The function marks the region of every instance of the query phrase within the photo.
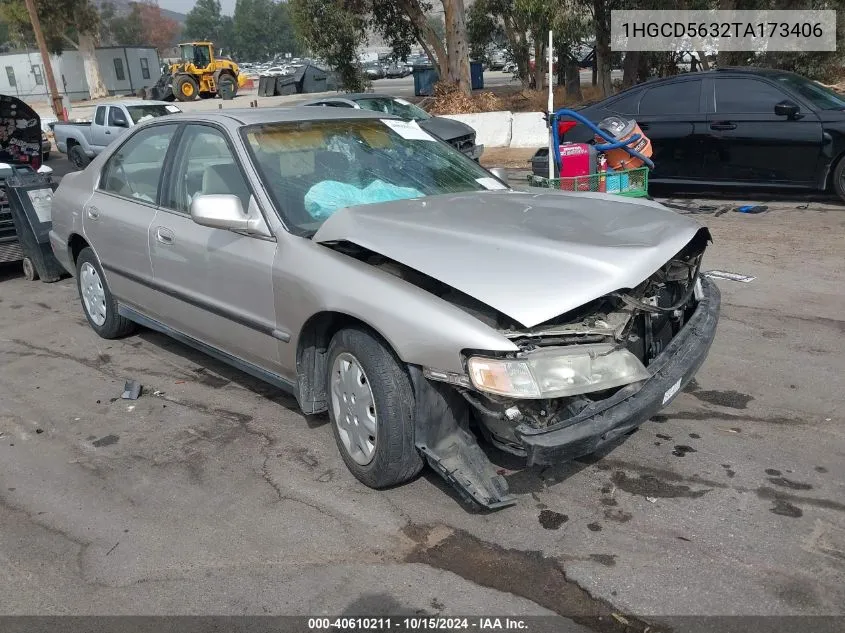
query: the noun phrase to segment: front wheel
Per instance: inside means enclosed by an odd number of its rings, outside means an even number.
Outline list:
[[[327,374],[328,407],[334,435],[345,464],[357,479],[371,488],[383,488],[407,482],[421,471],[424,462],[414,443],[414,394],[405,368],[386,344],[374,334],[363,328],[353,327],[341,330],[333,337],[328,351]]]
[[[133,332],[135,328],[134,323],[118,314],[118,306],[108,287],[100,265],[91,247],[86,247],[80,253],[77,260],[77,286],[85,315],[92,329],[101,337],[107,339],[113,339],[125,336]]]
[[[195,100],[199,93],[199,86],[196,80],[189,75],[181,75],[175,79],[173,92],[179,101],[187,102]]]

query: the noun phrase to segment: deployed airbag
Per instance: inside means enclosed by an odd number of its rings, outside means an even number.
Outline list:
[[[406,199],[425,196],[419,190],[407,187],[400,187],[377,179],[363,188],[333,180],[326,180],[312,186],[306,194],[304,200],[306,211],[316,220],[323,220],[329,217],[337,210],[341,208]]]

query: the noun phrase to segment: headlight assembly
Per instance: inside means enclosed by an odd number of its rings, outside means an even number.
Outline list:
[[[650,374],[643,364],[630,351],[607,344],[589,344],[543,350],[532,353],[521,359],[498,359],[475,356],[468,358],[468,368],[471,381],[476,388],[489,393],[516,398],[558,398],[602,390],[628,384],[649,378]]]

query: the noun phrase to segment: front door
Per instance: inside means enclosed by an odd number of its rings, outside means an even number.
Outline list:
[[[746,182],[756,184],[779,184],[805,186],[815,186],[817,182],[817,167],[822,149],[823,139],[822,124],[813,112],[803,109],[798,118],[792,119],[774,114],[775,105],[783,101],[795,102],[793,98],[772,84],[755,78],[717,76],[714,80],[715,88],[715,111],[708,116],[709,137],[704,157],[705,169],[710,180]]]
[[[177,129],[175,123],[148,127],[131,136],[107,161],[103,168],[99,184],[83,208],[83,227],[85,235],[100,260],[112,292],[122,302],[142,309],[151,299],[152,271],[149,248],[149,229],[155,217],[159,186],[171,140]]]
[[[277,244],[275,239],[197,225],[190,217],[190,206],[192,198],[206,194],[229,194],[238,196],[244,209],[256,204],[242,168],[225,133],[212,125],[188,124],[181,136],[165,189],[162,206],[150,230],[151,256],[156,285],[159,289],[159,309],[168,325],[202,342],[217,348],[237,358],[275,373],[279,371],[279,335],[276,329],[272,270]]]

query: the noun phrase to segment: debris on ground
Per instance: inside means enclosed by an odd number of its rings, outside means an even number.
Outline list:
[[[130,380],[126,380],[123,392],[121,397],[122,399],[137,400],[141,393],[142,389],[141,383],[136,380]]]
[[[717,270],[711,270],[703,273],[703,276],[714,279],[722,279],[745,283],[749,283],[757,277],[736,273]]]
[[[737,212],[749,214],[757,214],[765,212],[768,210],[768,206],[764,205],[743,205],[735,209]]]

